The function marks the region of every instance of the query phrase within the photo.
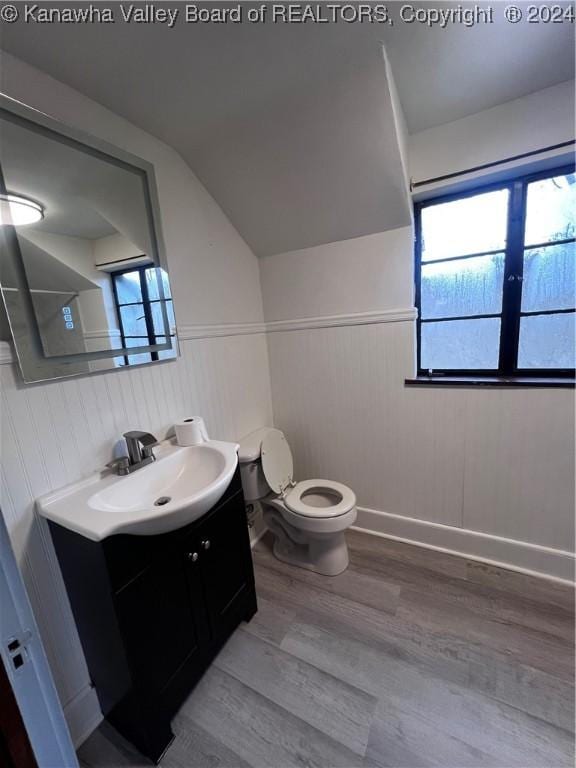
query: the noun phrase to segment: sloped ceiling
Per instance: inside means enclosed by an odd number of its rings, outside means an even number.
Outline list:
[[[62,261],[57,256],[40,247],[26,238],[20,235],[19,243],[30,290],[36,290],[66,292],[74,293],[100,287]],[[2,282],[3,288],[17,288],[20,283],[14,273],[11,260],[7,259],[2,264]]]
[[[178,26],[171,30],[155,25],[25,25],[4,25],[1,47],[82,92],[155,135],[179,151],[257,255],[283,252],[407,225],[410,219],[381,45],[376,39],[361,45],[349,26],[339,28],[314,25],[244,25]]]
[[[460,7],[465,11],[492,10],[492,21],[468,26],[461,23],[448,23],[444,26],[412,23],[397,23],[387,33],[385,39],[409,132],[414,133],[468,116],[574,78],[575,66],[575,25],[567,21],[563,23],[529,23],[527,17],[528,2],[524,0],[513,5],[522,9],[523,19],[514,24],[506,20],[505,13],[508,2],[491,2],[395,3],[397,11],[404,5],[439,11],[455,11]],[[556,7],[568,9],[574,3],[558,2]]]
[[[323,24],[178,24],[172,29],[156,24],[4,25],[1,47],[80,91],[165,141],[184,157],[258,256],[283,252],[386,230],[408,224],[410,219],[382,49],[385,42],[411,131],[458,118],[574,76],[570,31],[562,25],[512,27],[500,18],[488,28],[455,26],[433,31],[417,25]]]
[[[409,224],[410,216],[387,80],[380,46],[373,46],[351,68],[333,65],[330,77],[321,75],[322,84],[314,77],[297,89],[258,105],[239,121],[224,121],[197,139],[191,163],[256,253],[262,255],[288,251],[376,232]]]

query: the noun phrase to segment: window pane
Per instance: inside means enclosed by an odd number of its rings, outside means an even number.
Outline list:
[[[507,217],[509,191],[504,189],[422,208],[422,261],[428,261],[455,256],[504,249],[506,241]]]
[[[444,322],[421,323],[421,368],[426,369],[498,369],[500,319],[492,318],[471,320],[463,320]]]
[[[115,282],[118,299],[118,304],[130,303],[142,301],[139,272],[134,270],[115,277]]]
[[[130,355],[128,357],[129,364],[137,364],[151,362],[152,358],[150,353],[140,353],[142,354]],[[127,348],[143,346],[149,346],[149,340],[147,336],[146,337],[134,338],[130,338],[126,339],[126,346]]]
[[[573,173],[536,181],[528,184],[525,236],[525,245],[536,244],[575,237],[576,185],[576,177]]]
[[[150,268],[146,270],[146,276],[149,298],[152,300],[162,298],[171,298],[170,286],[167,272],[160,268]],[[159,286],[159,281],[161,278],[164,295],[160,297]]]
[[[161,304],[164,302],[156,302],[151,304],[151,308],[153,319],[154,331],[159,334],[163,334],[167,331],[164,326],[162,310]],[[171,329],[175,327],[175,321],[172,303],[172,301],[165,302],[167,315],[168,319],[168,323]]]
[[[155,339],[155,343],[159,345],[166,344],[166,340],[168,337],[171,341],[172,340],[172,336],[167,337],[163,335],[161,336],[156,336]]]
[[[140,336],[147,335],[147,331],[144,312],[144,308],[142,304],[136,304],[138,305],[120,307],[121,316],[124,333],[125,336]]]
[[[173,302],[171,301],[166,302],[166,306],[168,317],[170,327],[170,331],[173,333],[176,328],[176,324],[173,306]]]
[[[524,276],[522,288],[522,311],[529,312],[557,309],[570,309],[576,306],[575,290],[576,284],[575,262],[576,258],[576,243],[559,245],[524,251]]]
[[[175,351],[174,344],[175,346],[175,341],[173,336],[171,336],[170,339],[172,346],[170,349],[164,350],[157,353],[160,360],[166,359],[170,359],[175,357]],[[166,343],[166,337],[157,337],[157,344],[162,344]]]
[[[575,368],[575,313],[565,313],[560,314],[532,316],[521,318],[518,360],[518,368],[522,369],[537,368]]]
[[[148,363],[152,361],[150,352],[145,354],[133,355],[128,355],[128,361],[129,365],[141,364]]]
[[[421,290],[421,310],[423,318],[431,318],[483,314],[496,314],[501,312],[504,271],[504,254],[491,255],[438,263],[430,263],[422,266]]]

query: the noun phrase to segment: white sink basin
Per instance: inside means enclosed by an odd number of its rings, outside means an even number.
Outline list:
[[[217,441],[208,441],[198,446],[181,447],[166,442],[156,449],[157,461],[124,477],[109,473],[95,475],[85,480],[39,498],[36,505],[41,515],[94,541],[99,541],[113,534],[155,535],[175,530],[199,518],[219,501],[231,480],[238,462],[236,444]]]

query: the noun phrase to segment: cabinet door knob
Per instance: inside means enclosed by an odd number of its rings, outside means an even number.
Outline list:
[[[188,560],[192,562],[196,562],[198,560],[199,556],[197,552],[188,552],[186,556]]]
[[[202,541],[202,546],[204,550],[206,550],[210,549],[211,544],[210,540],[206,539],[207,540]]]

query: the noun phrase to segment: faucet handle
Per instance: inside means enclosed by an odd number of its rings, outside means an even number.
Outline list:
[[[153,451],[153,446],[158,445],[157,441],[156,443],[152,443],[151,445],[144,445],[142,449],[142,455],[143,459],[147,459],[150,458],[154,460],[156,458]]]
[[[123,474],[128,470],[130,463],[129,456],[121,456],[114,459],[106,464],[106,467],[110,469],[116,469],[119,474]]]

